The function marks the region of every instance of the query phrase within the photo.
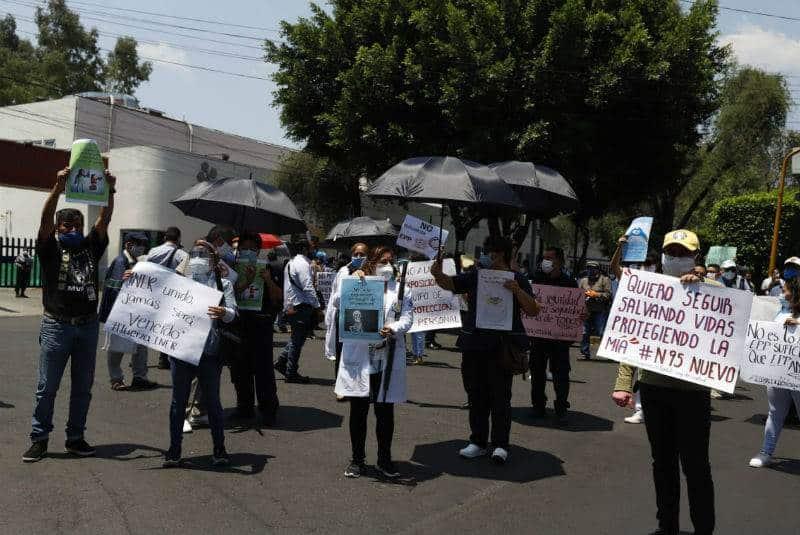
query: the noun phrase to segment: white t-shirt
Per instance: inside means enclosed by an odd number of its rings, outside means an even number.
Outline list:
[[[762,292],[768,292],[768,295],[775,297],[779,297],[782,295],[785,282],[783,279],[779,279],[779,284],[770,289],[770,285],[772,284],[772,278],[768,276],[762,283],[761,288]]]

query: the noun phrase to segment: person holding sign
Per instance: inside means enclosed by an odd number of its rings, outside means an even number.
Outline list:
[[[109,188],[108,204],[100,209],[100,214],[89,234],[84,236],[84,221],[82,213],[75,209],[55,210],[61,194],[65,191],[70,169],[66,168],[57,173],[56,182],[43,207],[38,235],[37,254],[41,264],[43,287],[43,315],[39,339],[40,345],[39,372],[32,420],[31,445],[23,455],[23,462],[35,462],[47,455],[49,435],[53,428],[52,424],[56,395],[68,361],[71,367],[71,389],[65,448],[67,452],[81,456],[92,456],[96,452],[85,440],[84,435],[94,376],[99,326],[97,315],[99,281],[98,276],[98,264],[108,245],[108,227],[113,213],[116,178],[106,171]]]
[[[378,457],[377,468],[387,478],[397,478],[399,474],[391,456],[391,447],[394,428],[394,404],[406,402],[405,334],[413,324],[413,305],[410,296],[402,296],[401,282],[397,280],[397,270],[394,264],[394,251],[388,247],[378,247],[371,252],[368,260],[355,274],[363,279],[367,276],[381,277],[384,282],[383,306],[384,322],[380,334],[383,340],[377,343],[346,339],[342,343],[341,358],[334,393],[350,399],[350,417],[349,428],[352,452],[352,459],[344,474],[347,478],[358,478],[365,470],[365,446],[369,405],[373,402],[376,419],[376,433],[378,445]],[[331,305],[336,313],[342,306],[344,289],[341,284],[331,298]],[[388,353],[393,344],[395,353],[390,357]]]
[[[511,404],[513,373],[502,365],[501,356],[504,341],[523,351],[528,349],[530,343],[523,325],[520,310],[531,317],[539,313],[539,306],[534,298],[530,284],[524,276],[511,270],[513,244],[509,239],[488,237],[484,244],[484,251],[478,264],[484,269],[511,272],[513,278],[506,281],[503,286],[513,295],[512,328],[506,332],[476,328],[476,318],[480,304],[477,299],[480,269],[451,277],[443,273],[441,254],[430,268],[438,287],[456,294],[467,294],[469,306],[464,318],[461,334],[457,343],[462,352],[462,378],[467,391],[471,434],[468,446],[459,451],[459,456],[470,459],[485,456],[488,452],[490,431],[489,422],[491,416],[491,433],[492,459],[499,464],[505,463],[508,457],[509,441],[511,422]]]
[[[584,332],[581,344],[581,356],[587,360],[591,358],[590,347],[590,338],[593,332],[598,336],[602,336],[605,328],[611,296],[611,279],[601,272],[599,263],[594,260],[587,262],[587,276],[579,280],[578,286],[585,291],[587,312],[584,324]]]
[[[656,494],[658,529],[654,534],[675,535],[679,533],[680,481],[680,465],[686,477],[691,517],[697,535],[711,535],[715,527],[714,490],[709,457],[710,419],[710,392],[708,388],[640,368],[638,386],[645,415],[645,424],[653,458],[653,476]],[[675,230],[665,235],[662,250],[662,270],[664,275],[678,278],[685,284],[704,282],[693,272],[700,246],[696,233],[686,230]],[[630,407],[633,403],[633,367],[621,363],[612,398],[619,407]],[[720,284],[706,279],[705,283]]]
[[[800,391],[783,388],[768,386],[767,391],[769,406],[769,412],[765,427],[763,444],[760,452],[750,460],[749,465],[756,468],[768,467],[772,462],[772,458],[787,415],[793,402],[798,412],[800,412]],[[800,280],[795,277],[787,280],[784,289],[784,295],[790,306],[790,312],[780,312],[775,319],[775,322],[789,326],[795,326],[800,325]]]
[[[227,465],[230,461],[224,445],[224,420],[222,406],[220,400],[220,378],[223,365],[219,351],[221,332],[216,324],[209,333],[198,366],[170,356],[170,363],[173,388],[169,422],[170,436],[170,446],[165,456],[163,467],[175,467],[181,465],[181,451],[185,411],[190,397],[192,381],[197,378],[204,397],[213,441],[212,463],[216,466]],[[190,253],[188,265],[188,276],[197,283],[220,290],[223,294],[223,298],[219,305],[208,307],[207,315],[217,322],[230,323],[236,317],[237,309],[233,286],[229,280],[221,277],[219,257],[213,245],[206,241],[198,240]]]

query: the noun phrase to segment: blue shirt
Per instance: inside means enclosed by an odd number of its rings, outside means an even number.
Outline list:
[[[309,261],[303,254],[298,254],[291,261],[287,263],[284,273],[284,309],[304,304],[310,305],[314,308],[321,308],[314,285],[314,279]]]

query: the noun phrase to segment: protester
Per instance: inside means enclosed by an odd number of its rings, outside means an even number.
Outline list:
[[[784,264],[783,278],[785,282],[800,275],[800,258],[794,256],[787,259]]]
[[[365,471],[365,446],[369,405],[373,403],[376,420],[376,434],[378,445],[377,469],[387,478],[397,478],[400,474],[392,460],[391,447],[394,428],[394,404],[406,402],[406,371],[404,334],[413,326],[413,305],[410,296],[406,295],[400,300],[401,282],[397,281],[398,271],[394,264],[394,251],[388,247],[377,247],[370,252],[369,259],[354,274],[358,276],[378,276],[384,278],[384,325],[380,332],[385,341],[376,344],[345,340],[342,344],[341,357],[342,361],[337,374],[335,393],[350,400],[350,418],[349,427],[352,451],[352,459],[344,474],[348,478],[357,478]],[[340,284],[331,299],[331,306],[338,313],[342,297]],[[389,354],[393,349],[393,355],[390,363]]]
[[[248,419],[255,416],[254,404],[257,399],[259,412],[263,424],[269,426],[274,425],[279,405],[272,358],[273,336],[272,326],[275,312],[281,308],[283,299],[282,290],[273,276],[269,265],[265,265],[263,271],[257,271],[254,265],[259,251],[260,239],[257,234],[244,233],[239,237],[238,252],[238,262],[247,263],[236,284],[237,295],[241,295],[253,282],[257,276],[264,281],[264,288],[261,311],[240,310],[241,341],[239,354],[232,358],[231,373],[236,392],[238,417]]]
[[[17,298],[25,298],[29,297],[25,293],[28,287],[33,263],[33,258],[28,248],[23,248],[13,261],[16,268],[16,273],[15,294]]]
[[[585,291],[587,314],[584,324],[584,332],[581,344],[581,357],[587,360],[591,358],[590,345],[590,338],[593,334],[599,337],[603,335],[610,305],[611,291],[611,280],[600,271],[599,263],[590,260],[587,264],[587,276],[579,280],[578,287]]]
[[[781,277],[780,271],[776,268],[771,273],[770,277],[765,278],[761,285],[761,294],[774,297],[780,297],[783,293],[785,282]]]
[[[759,453],[750,460],[749,465],[756,468],[768,467],[772,462],[772,458],[787,415],[792,404],[800,413],[800,391],[776,387],[767,387],[767,394],[769,406],[769,411],[765,427],[763,444]],[[800,325],[800,279],[795,277],[788,280],[784,290],[784,295],[790,306],[790,312],[786,313],[782,311],[778,313],[774,321],[786,325]]]
[[[146,390],[158,387],[157,383],[148,380],[148,350],[146,346],[132,342],[112,333],[107,333],[107,360],[111,389],[116,391],[123,390]],[[98,318],[101,323],[106,323],[122,286],[124,274],[133,267],[137,259],[146,253],[149,240],[147,236],[140,232],[130,232],[124,238],[123,252],[113,260],[107,270],[105,277],[102,300],[100,306]],[[131,365],[133,372],[133,378],[129,387],[125,386],[121,362],[127,346],[132,349]]]
[[[199,362],[196,366],[187,362],[170,357],[171,371],[173,388],[169,422],[170,438],[170,446],[165,455],[164,467],[175,467],[181,464],[182,430],[187,406],[192,388],[192,382],[196,377],[202,390],[207,410],[213,443],[212,464],[217,465],[229,465],[229,457],[226,451],[224,441],[224,420],[222,406],[220,400],[220,377],[223,364],[219,349],[221,336],[219,322],[230,323],[236,317],[237,309],[233,286],[229,280],[221,277],[222,271],[216,249],[208,241],[198,240],[191,251],[187,275],[196,282],[222,291],[223,297],[219,305],[208,307],[208,316],[215,321],[208,336]]]
[[[659,530],[653,533],[676,535],[679,531],[680,481],[679,459],[687,480],[690,514],[697,535],[713,534],[715,524],[714,491],[709,456],[710,414],[710,391],[699,385],[640,369],[638,386],[645,415],[645,423],[653,459],[653,475],[658,511],[657,515]],[[693,272],[700,245],[696,234],[687,230],[675,230],[666,235],[663,243],[662,270],[665,275],[679,278],[684,283],[702,282]],[[612,398],[621,407],[631,406],[633,400],[633,368],[621,363]]]
[[[462,352],[462,377],[469,398],[470,444],[458,453],[465,458],[475,458],[487,455],[489,443],[489,420],[491,416],[491,435],[492,459],[498,463],[505,463],[508,455],[511,420],[512,373],[501,365],[501,356],[504,341],[524,351],[530,346],[521,318],[520,310],[531,316],[537,315],[540,308],[533,297],[530,282],[516,271],[513,279],[506,282],[505,287],[513,293],[514,298],[512,330],[508,333],[476,328],[478,270],[451,277],[442,272],[442,260],[439,256],[432,266],[431,272],[440,288],[458,294],[468,293],[469,308],[465,315],[461,334],[458,339],[458,346]],[[495,238],[489,237],[484,244],[484,251],[479,261],[480,268],[509,271],[512,258],[512,242],[505,238]]]
[[[701,263],[699,261],[695,266],[693,272],[699,279],[703,280],[706,278],[707,274],[707,270],[705,266]]]
[[[310,378],[299,374],[299,362],[302,350],[308,334],[316,321],[315,315],[320,306],[314,285],[314,279],[310,263],[315,251],[308,241],[300,241],[295,244],[295,255],[287,265],[284,274],[284,309],[291,327],[291,337],[273,367],[284,375],[287,383],[309,384]]]
[[[545,388],[547,380],[547,373],[548,362],[556,398],[554,404],[556,425],[567,425],[567,411],[570,406],[568,399],[570,384],[569,373],[571,369],[569,355],[570,342],[540,338],[532,338],[532,349],[530,365],[531,381],[531,399],[534,418],[542,418],[546,416],[546,401]],[[576,281],[563,272],[564,256],[563,250],[557,247],[549,247],[544,250],[539,270],[534,274],[533,280],[534,284],[573,288],[577,287]]]
[[[723,283],[726,287],[752,292],[754,287],[741,275],[739,275],[735,261],[731,260],[726,260],[721,265],[722,273],[719,282]]]
[[[92,230],[85,237],[83,215],[79,210],[69,208],[56,211],[56,207],[69,175],[69,167],[57,172],[56,182],[45,202],[42,212],[36,252],[42,269],[44,311],[39,338],[40,344],[39,372],[30,438],[32,443],[23,456],[24,462],[35,462],[47,455],[49,435],[53,428],[52,424],[55,400],[66,365],[70,361],[71,389],[65,448],[67,452],[81,456],[93,456],[96,450],[87,443],[84,436],[94,376],[99,325],[97,318],[98,293],[99,289],[98,264],[108,244],[108,227],[113,212],[116,178],[107,171],[105,175],[109,188],[108,206],[102,207]]]
[[[721,269],[720,265],[713,263],[706,265],[706,277],[711,280],[720,281],[721,275]]]

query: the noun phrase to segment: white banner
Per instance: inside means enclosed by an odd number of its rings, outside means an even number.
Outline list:
[[[448,235],[448,230],[441,229],[441,243],[439,243],[440,228],[424,221],[411,215],[406,215],[397,238],[396,244],[411,251],[417,252],[423,254],[430,259],[434,259],[437,255],[440,247],[445,245]]]
[[[195,282],[161,266],[150,262],[138,262],[133,269],[133,274],[123,285],[105,324],[105,331],[146,346],[192,364],[198,365],[213,321],[207,315],[208,307],[219,305],[223,294],[214,289]]]
[[[598,354],[607,358],[676,378],[731,393],[735,387],[739,369],[739,360],[745,349],[745,340],[752,302],[752,293],[702,283],[685,285],[676,278],[650,272],[625,270],[615,297]]]
[[[478,269],[478,278],[476,308],[476,328],[506,331],[511,331],[513,327],[514,298],[512,292],[504,287],[505,282],[514,279],[515,275],[510,271]]]
[[[413,302],[414,308],[414,323],[409,332],[417,332],[461,327],[460,308],[460,301],[458,296],[439,288],[429,270],[434,261],[424,261],[422,262],[412,262],[408,264],[406,276],[407,291]],[[443,272],[453,277],[456,273],[454,259],[443,259]]]
[[[748,328],[746,343],[746,351],[741,363],[741,376],[742,380],[750,383],[793,390],[800,390],[800,328],[770,321],[751,321]]]
[[[337,274],[336,272],[317,272],[316,277],[316,288],[322,295],[325,305],[329,303],[331,295],[332,287],[333,282]]]

